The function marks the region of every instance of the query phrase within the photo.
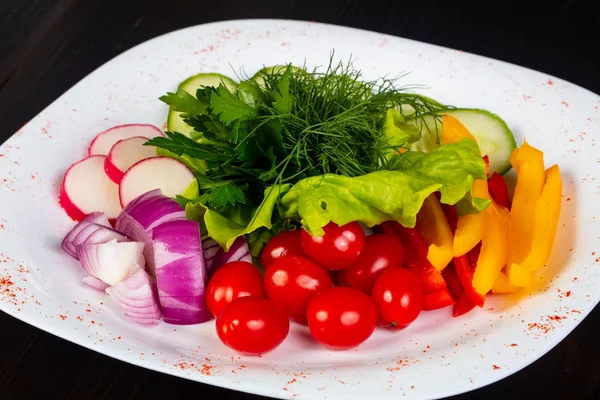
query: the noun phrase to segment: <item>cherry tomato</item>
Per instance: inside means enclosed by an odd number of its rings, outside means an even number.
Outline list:
[[[207,306],[210,313],[216,318],[223,308],[234,300],[241,297],[251,296],[264,297],[263,281],[260,273],[256,267],[250,263],[242,261],[235,261],[224,265],[215,272],[208,284],[205,297]]]
[[[301,231],[301,242],[304,252],[315,262],[322,267],[331,270],[339,270],[347,267],[355,261],[365,245],[366,237],[364,232],[360,225],[356,222],[349,223],[340,227],[331,221],[323,228],[326,233],[322,236],[312,236],[304,230]]]
[[[307,308],[307,317],[310,332],[314,339],[329,348],[339,350],[343,350],[355,347],[367,340],[375,330],[378,318],[376,306],[371,298],[363,292],[357,289],[345,287],[336,287],[322,292],[315,296],[310,302]]]
[[[233,301],[225,307],[216,319],[216,328],[219,339],[229,348],[248,355],[259,355],[271,351],[280,345],[288,335],[290,322],[286,315],[275,306],[273,302],[259,297],[242,297]]]
[[[383,272],[376,281],[372,290],[372,297],[377,307],[379,314],[379,325],[385,327],[392,329],[402,329],[410,325],[418,316],[422,310],[424,299],[424,293],[422,283],[415,273],[405,268],[393,267]]]
[[[333,286],[329,273],[311,261],[305,258],[294,256],[289,256],[276,260],[271,266],[266,269],[264,279],[264,286],[267,297],[271,300],[294,321],[305,324],[307,322],[306,315],[306,309],[309,302],[314,296],[320,292]]]
[[[404,263],[404,251],[402,243],[392,235],[382,234],[367,236],[365,247],[355,261],[349,267],[338,272],[338,278],[341,285],[350,286],[370,294],[373,286],[375,282],[382,272],[393,267],[402,267]]]
[[[260,259],[261,263],[264,268],[268,268],[275,261],[280,258],[291,255],[305,257],[305,255],[300,242],[301,234],[301,230],[293,230],[291,231],[284,231],[273,237],[265,246],[261,254]]]

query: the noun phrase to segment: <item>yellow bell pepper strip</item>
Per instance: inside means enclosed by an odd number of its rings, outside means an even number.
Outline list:
[[[492,288],[492,293],[497,294],[507,294],[516,292],[523,288],[516,286],[510,284],[508,276],[504,272],[500,272]]]
[[[453,235],[449,224],[442,207],[435,194],[433,194],[426,198],[421,209],[417,215],[417,230],[423,238],[429,245],[427,256],[428,261],[439,271],[443,270],[452,260],[454,256],[453,245]]]
[[[452,116],[448,114],[444,114],[442,118],[442,143],[449,144],[458,142],[464,138],[468,138],[472,140],[477,143],[476,139],[460,121]]]
[[[492,201],[491,203],[482,213],[485,219],[485,230],[482,239],[482,243],[481,250],[473,277],[473,286],[479,294],[484,295],[488,293],[492,288],[498,276],[502,269],[506,264],[507,256],[507,237],[510,225],[509,212]]]
[[[485,217],[483,212],[476,214],[469,214],[459,217],[455,234],[453,246],[454,257],[459,257],[469,252],[482,240],[485,224]],[[485,199],[490,199],[486,180],[481,179],[474,181],[472,191],[474,197]]]
[[[555,165],[547,169],[545,174],[546,180],[535,210],[535,223],[533,229],[533,235],[530,250],[520,266],[525,269],[530,271],[534,271],[544,266],[547,262],[551,253],[555,238],[560,214],[562,197],[562,182],[559,165]]]
[[[517,286],[522,288],[531,286],[532,280],[532,272],[528,270],[523,268],[518,264],[513,263],[506,266],[506,272],[508,276],[510,285]]]
[[[536,216],[536,209],[545,181],[545,175],[543,153],[531,146],[526,142],[512,153],[510,161],[517,173],[517,181],[510,213],[511,217],[511,230],[509,236],[509,243],[508,266],[521,263],[529,253],[531,247]],[[509,279],[513,281],[510,274],[512,268],[508,271]]]

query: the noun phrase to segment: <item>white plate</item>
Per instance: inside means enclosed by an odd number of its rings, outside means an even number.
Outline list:
[[[572,331],[600,299],[598,265],[600,229],[594,201],[600,190],[600,168],[595,141],[600,128],[599,96],[554,77],[482,57],[417,42],[359,30],[305,22],[250,20],[216,23],[189,28],[156,38],[125,52],[86,77],[15,134],[0,150],[0,309],[28,323],[73,342],[118,359],[147,368],[219,386],[280,398],[433,398],[465,392],[501,379],[538,359]],[[504,117],[521,143],[523,138],[544,151],[547,165],[558,162],[563,170],[564,198],[560,229],[550,264],[535,278],[535,289],[519,296],[491,296],[484,307],[455,320],[448,309],[424,314],[405,331],[392,333],[380,330],[356,351],[329,352],[307,338],[306,331],[296,326],[281,347],[261,358],[238,357],[217,340],[213,323],[184,327],[163,324],[148,329],[124,320],[108,297],[83,286],[79,265],[58,250],[60,241],[73,224],[57,204],[59,183],[68,165],[83,157],[93,135],[115,124],[139,122],[163,125],[167,107],[156,99],[188,76],[202,71],[217,71],[230,75],[242,68],[250,75],[263,66],[289,62],[322,65],[328,62],[332,48],[340,61],[353,56],[367,79],[413,71],[404,82],[429,85],[425,93],[447,104],[490,109]]]

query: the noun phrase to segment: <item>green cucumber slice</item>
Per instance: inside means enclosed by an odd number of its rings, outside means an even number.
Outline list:
[[[237,91],[237,83],[227,76],[215,73],[200,73],[189,78],[184,81],[178,86],[178,90],[183,90],[195,97],[198,88],[205,86],[217,87],[222,82],[230,91],[235,92]],[[167,122],[167,129],[172,132],[175,131],[189,136],[194,131],[193,128],[186,124],[180,115],[182,113],[169,110]]]
[[[514,135],[504,120],[494,113],[481,109],[464,109],[448,109],[439,111],[439,115],[448,114],[459,120],[477,140],[482,154],[488,156],[490,164],[490,174],[496,172],[502,175],[511,170],[510,157],[516,146]],[[411,144],[411,149],[428,152],[440,146],[441,118],[437,120],[432,115],[421,119],[418,125],[414,120],[410,121],[421,129],[421,140]]]
[[[254,81],[258,84],[259,88],[260,87],[264,86],[264,79],[263,75],[268,74],[276,74],[282,72],[284,72],[288,65],[275,65],[273,66],[265,67],[260,70],[250,79]],[[303,69],[293,66],[290,67],[291,72],[301,71]]]
[[[494,172],[503,175],[511,169],[510,158],[513,151],[516,147],[516,142],[512,132],[504,120],[497,115],[486,110],[480,109],[453,109],[444,112],[458,119],[469,131],[477,140],[482,154],[488,156],[490,164],[490,174]]]

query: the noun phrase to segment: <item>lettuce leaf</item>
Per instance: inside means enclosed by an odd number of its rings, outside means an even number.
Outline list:
[[[253,211],[242,205],[240,205],[226,214],[218,212],[218,211],[207,207],[199,202],[195,203],[191,202],[186,205],[186,214],[188,219],[199,221],[202,229],[204,231],[222,247],[227,251],[238,237],[248,234],[262,228],[272,229],[272,219],[276,206],[277,200],[285,193],[289,190],[290,185],[276,185],[266,189],[264,193],[264,199],[260,205]],[[250,218],[247,214],[251,214]]]
[[[332,174],[307,178],[296,183],[281,199],[279,206],[279,213],[282,218],[300,218],[304,228],[313,235],[320,236],[324,234],[322,227],[331,221],[339,225],[357,221],[369,227],[379,224],[387,220],[395,220],[408,227],[414,227],[417,214],[427,196],[440,190],[442,203],[455,204],[471,192],[473,180],[486,178],[485,164],[480,155],[479,149],[473,141],[464,139],[459,142],[441,146],[430,153],[410,152],[394,158],[394,170],[380,171],[357,177],[348,177]],[[489,205],[489,201],[482,201],[471,196],[473,208],[480,211]]]

